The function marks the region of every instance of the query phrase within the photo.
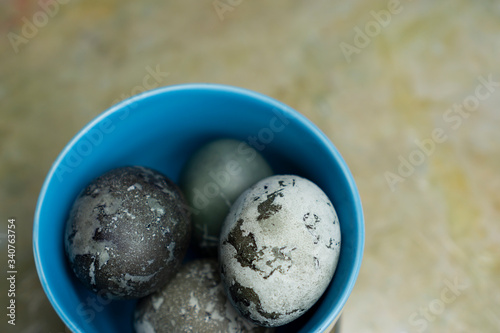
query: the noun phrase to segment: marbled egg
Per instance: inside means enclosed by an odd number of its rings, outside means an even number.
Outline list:
[[[186,164],[181,175],[180,185],[191,208],[193,225],[193,232],[195,243],[202,250],[202,254],[208,254],[213,256],[217,255],[218,240],[222,224],[232,204],[242,192],[260,180],[271,175],[272,171],[269,165],[257,151],[244,142],[231,139],[220,139],[209,143],[201,147]]]
[[[70,213],[65,232],[65,250],[71,266],[77,277],[89,288],[96,292],[105,291],[115,298],[125,299],[138,298],[147,295],[161,287],[175,275],[187,250],[191,231],[190,219],[182,194],[176,185],[165,176],[154,170],[142,167],[122,167],[110,171],[92,181],[79,195],[74,203]]]
[[[192,261],[183,266],[171,282],[160,290],[139,301],[134,314],[134,326],[136,333],[185,332],[200,333],[204,332],[217,333],[271,332],[271,330],[262,327],[258,327],[245,319],[235,310],[224,294],[217,262],[211,259]]]
[[[339,223],[334,207],[326,195],[317,185],[306,179],[292,175],[277,175],[262,180],[243,193],[233,205],[223,225],[220,237],[220,254],[221,274],[226,292],[231,301],[244,317],[259,325],[271,327],[283,325],[297,318],[307,311],[321,296],[332,279],[339,258],[341,237]]]

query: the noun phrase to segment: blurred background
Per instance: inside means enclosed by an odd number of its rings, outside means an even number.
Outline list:
[[[500,1],[416,1],[253,1],[241,0],[137,1],[5,0],[0,3],[0,204],[1,276],[7,275],[7,219],[16,218],[17,230],[16,327],[6,324],[8,281],[0,278],[1,332],[67,332],[42,291],[34,266],[31,235],[37,196],[52,162],[70,139],[93,118],[118,101],[151,88],[189,82],[223,83],[255,90],[286,103],[316,123],[340,151],[352,171],[362,198],[366,222],[365,254],[358,281],[342,315],[341,332],[500,332]]]

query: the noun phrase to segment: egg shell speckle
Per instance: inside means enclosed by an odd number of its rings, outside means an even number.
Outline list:
[[[243,316],[260,325],[271,327],[284,325],[297,318],[307,311],[322,295],[332,278],[339,258],[341,237],[339,223],[334,207],[324,192],[316,185],[310,181],[301,177],[292,175],[277,175],[262,180],[243,193],[233,205],[225,221],[221,232],[220,251],[221,274],[226,293],[235,307]]]
[[[75,201],[69,215],[65,233],[65,251],[71,267],[82,283],[95,292],[106,291],[112,298],[127,299],[143,297],[162,286],[176,273],[187,250],[191,230],[189,214],[185,208],[186,204],[180,191],[174,183],[157,171],[142,167],[124,167],[114,169],[95,179],[81,192]]]
[[[204,332],[239,333],[250,332],[254,333],[267,332],[272,332],[272,330],[256,326],[239,315],[224,294],[223,288],[220,278],[217,261],[210,259],[192,261],[183,266],[171,282],[163,288],[149,296],[142,299],[138,302],[134,315],[134,326],[137,333],[182,332],[194,332],[199,333]]]

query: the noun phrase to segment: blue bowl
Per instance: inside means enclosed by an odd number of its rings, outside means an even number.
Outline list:
[[[67,326],[74,332],[132,332],[132,317],[135,301],[111,301],[86,289],[75,277],[65,258],[63,242],[63,234],[69,210],[80,190],[96,177],[113,168],[129,165],[141,165],[157,169],[177,183],[182,166],[196,149],[208,141],[218,138],[229,137],[245,141],[260,151],[267,159],[276,173],[301,175],[313,181],[323,189],[334,205],[340,220],[342,244],[339,262],[332,282],[320,300],[304,315],[295,321],[278,329],[278,332],[322,332],[338,319],[355,283],[362,260],[364,241],[364,224],[360,198],[353,178],[345,162],[335,147],[319,129],[298,112],[275,100],[255,92],[229,86],[210,84],[187,84],[161,88],[141,94],[119,103],[100,115],[81,130],[62,151],[47,176],[40,194],[35,215],[33,236],[34,256],[40,281],[53,307]]]

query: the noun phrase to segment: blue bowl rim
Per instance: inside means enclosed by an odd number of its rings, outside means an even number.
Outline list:
[[[278,109],[287,113],[290,117],[297,118],[303,126],[316,135],[334,156],[345,176],[351,193],[354,199],[356,217],[355,221],[358,225],[357,244],[359,244],[355,252],[355,260],[354,271],[350,274],[346,287],[342,292],[340,300],[318,328],[320,332],[325,331],[340,315],[354,287],[360,268],[364,250],[364,216],[360,197],[353,177],[345,161],[337,149],[326,135],[314,124],[304,116],[287,105],[261,93],[243,88],[223,84],[205,83],[185,83],[157,88],[141,93],[119,102],[101,113],[83,127],[66,145],[53,163],[43,183],[37,202],[34,219],[33,234],[33,250],[36,269],[43,289],[53,307],[65,324],[72,330],[76,330],[71,321],[52,294],[51,288],[47,282],[41,263],[39,247],[39,218],[48,187],[56,173],[57,168],[71,149],[76,145],[83,136],[91,130],[94,126],[114,113],[134,105],[135,102],[154,96],[180,91],[207,91],[231,93],[235,95],[242,95],[251,99],[258,100],[265,104],[274,106]]]

